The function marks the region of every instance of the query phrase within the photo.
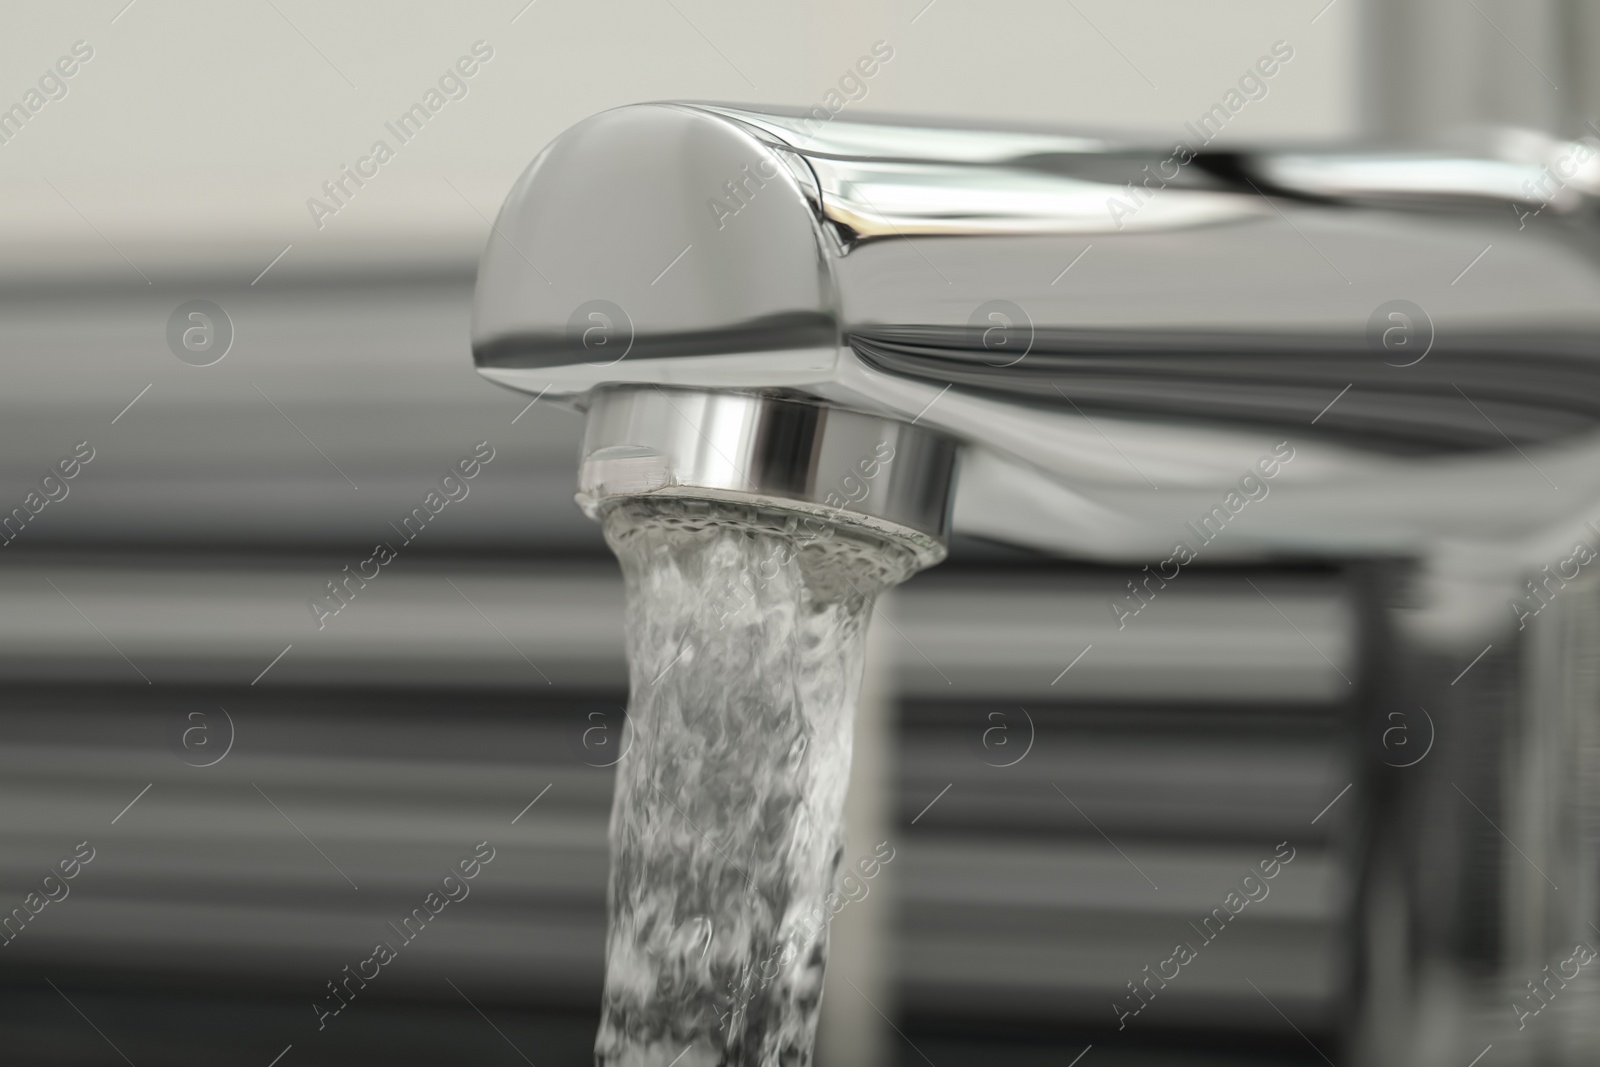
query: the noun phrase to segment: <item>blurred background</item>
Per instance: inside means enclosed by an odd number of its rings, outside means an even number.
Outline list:
[[[1223,135],[1241,143],[1424,140],[1508,125],[1577,137],[1600,111],[1600,14],[1581,0],[1069,0],[903,0],[780,6],[693,0],[358,3],[101,1],[0,7],[0,509],[27,508],[0,546],[0,911],[10,912],[85,841],[94,859],[0,948],[0,1040],[10,1062],[36,1064],[586,1063],[594,1035],[603,963],[605,828],[626,691],[620,577],[598,534],[571,502],[581,417],[488,385],[473,372],[467,338],[476,259],[509,186],[546,141],[592,112],[642,99],[687,98],[812,107],[879,40],[894,51],[853,109],[1131,133],[1165,145],[1280,40],[1294,57]],[[878,627],[846,859],[888,841],[895,858],[836,925],[837,967],[873,996],[828,986],[821,1064],[1067,1064],[1094,1046],[1090,1064],[1318,1063],[1341,1008],[1340,928],[1350,906],[1346,736],[1370,582],[1341,567],[1249,571],[1283,617],[1224,569],[1194,576],[1147,625],[1078,666],[1126,576],[957,541],[949,562],[898,590]],[[1112,1004],[1283,840],[1296,850],[1265,903],[1126,1033]],[[460,901],[320,1029],[315,1004],[479,841],[495,853]],[[477,452],[482,472],[333,617],[306,606],[366,560],[452,466]],[[474,69],[421,129],[402,139],[389,129],[466,56]],[[360,185],[343,176],[382,138],[394,151]],[[40,504],[39,481],[72,455],[89,461]],[[211,333],[185,348],[198,306]]]

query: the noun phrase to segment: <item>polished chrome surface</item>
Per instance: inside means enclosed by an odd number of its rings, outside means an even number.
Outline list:
[[[594,396],[589,409],[579,477],[579,503],[592,518],[611,501],[627,498],[668,497],[729,501],[784,510],[896,540],[912,549],[925,567],[943,560],[948,537],[956,452],[954,441],[910,423],[808,403],[731,393],[712,393],[651,388],[606,390]]]
[[[1587,142],[1501,137],[1478,154],[1254,152],[1135,146],[1106,138],[807,118],[707,105],[649,104],[609,111],[576,126],[539,155],[508,199],[482,259],[473,326],[478,369],[492,380],[583,406],[593,388],[632,383],[726,390],[793,390],[844,407],[914,419],[966,442],[986,477],[966,480],[956,500],[957,529],[1049,551],[1134,560],[1170,550],[1173,535],[1277,441],[1292,437],[1302,456],[1278,485],[1294,506],[1266,509],[1212,555],[1246,559],[1286,553],[1389,555],[1445,546],[1520,543],[1530,561],[1549,553],[1543,534],[1600,495],[1600,329],[1599,150]]]

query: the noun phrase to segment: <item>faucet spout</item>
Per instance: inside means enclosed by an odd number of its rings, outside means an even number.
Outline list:
[[[1571,514],[1569,499],[1600,500],[1600,367],[1599,238],[1600,160],[1578,168],[1558,199],[1524,205],[1543,164],[1528,158],[1387,153],[1225,152],[1204,144],[1158,151],[1096,137],[797,116],[704,104],[660,103],[619,108],[584,121],[546,147],[509,195],[482,258],[474,309],[473,354],[485,378],[583,409],[609,388],[654,387],[798,399],[921,425],[959,441],[975,461],[954,506],[957,529],[1051,553],[1127,562],[1170,551],[1174,531],[1227,493],[1260,456],[1290,435],[1304,456],[1279,484],[1286,500],[1212,553],[1244,561],[1285,554],[1393,558],[1459,539],[1532,543]],[[1488,493],[1504,508],[1438,507],[1439,485]],[[1593,159],[1592,149],[1553,144],[1558,158]]]

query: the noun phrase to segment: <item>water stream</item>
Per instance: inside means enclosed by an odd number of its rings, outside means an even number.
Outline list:
[[[603,1017],[596,1044],[596,1067],[788,1067],[810,1063],[827,951],[826,898],[841,856],[840,814],[849,772],[853,717],[873,596],[916,570],[911,552],[809,519],[736,505],[659,500],[618,503],[604,517],[605,534],[626,575],[631,692],[628,750],[620,761],[610,828],[612,858]]]

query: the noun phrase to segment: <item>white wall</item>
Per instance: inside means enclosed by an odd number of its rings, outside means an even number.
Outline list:
[[[95,56],[70,79],[67,97],[47,103],[0,152],[0,232],[11,269],[82,269],[83,256],[138,283],[127,261],[157,279],[209,243],[221,270],[254,273],[289,243],[295,246],[278,269],[302,270],[400,236],[414,249],[431,237],[446,247],[478,247],[506,189],[534,153],[559,131],[597,110],[633,101],[674,97],[812,105],[880,38],[896,49],[859,109],[1146,131],[1162,141],[1220,97],[1275,40],[1290,42],[1296,57],[1228,129],[1235,138],[1325,138],[1352,132],[1358,116],[1357,28],[1362,0],[1250,0],[983,0],[828,0],[814,4],[742,4],[713,0],[627,0],[619,3],[507,0],[474,3],[164,0],[99,0],[80,4],[12,6],[0,38],[0,108],[17,101],[75,40],[92,44]],[[383,129],[479,38],[494,47],[494,57],[470,80],[468,96],[447,105],[339,215],[317,229],[305,204],[325,180],[366,152]]]

